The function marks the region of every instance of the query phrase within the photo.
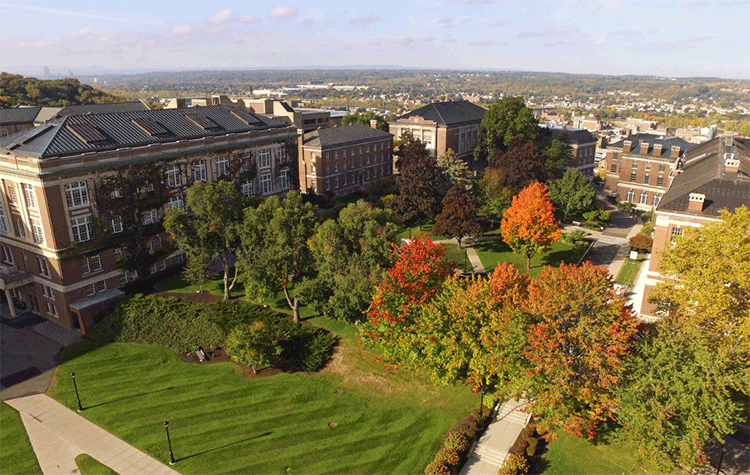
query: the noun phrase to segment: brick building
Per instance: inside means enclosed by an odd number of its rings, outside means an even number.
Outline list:
[[[137,245],[147,248],[155,261],[147,271],[155,273],[182,262],[183,254],[169,247],[170,240],[160,224],[165,208],[183,206],[186,189],[195,181],[234,180],[245,194],[267,195],[284,193],[294,187],[296,129],[269,118],[220,106],[202,108],[154,110],[62,117],[25,131],[0,139],[0,285],[7,299],[22,299],[32,311],[64,326],[85,331],[93,325],[95,317],[123,295],[119,288],[141,276],[118,269],[116,263],[129,257],[125,246],[130,235],[145,236]],[[106,183],[127,184],[125,188],[107,188]],[[143,181],[123,179],[128,174]],[[150,209],[143,209],[143,203],[149,203]]]
[[[648,296],[657,282],[665,278],[658,273],[659,255],[676,236],[681,236],[687,227],[696,227],[710,221],[718,220],[719,210],[724,209],[732,211],[744,205],[750,207],[750,139],[736,139],[719,137],[692,148],[685,154],[683,165],[655,211],[656,215],[652,255],[647,273],[641,315],[646,318],[659,316],[655,305],[647,302]]]
[[[438,159],[450,148],[456,153],[458,158],[465,159],[471,158],[477,142],[478,128],[487,109],[467,101],[448,101],[431,103],[401,116],[390,123],[390,131],[397,139],[405,132],[409,132],[416,138],[424,142],[432,157]]]
[[[393,164],[393,135],[373,127],[361,125],[321,129],[305,134],[299,138],[299,176],[300,192],[307,193],[313,191],[318,194],[329,192],[337,196],[344,196],[363,189],[369,184],[383,177],[392,176]]]
[[[597,143],[597,139],[588,130],[555,126],[539,126],[550,131],[553,136],[568,143],[571,147],[572,155],[568,168],[574,168],[580,171],[591,182],[593,179],[595,164],[595,156]]]
[[[680,166],[682,158],[687,150],[693,145],[677,137],[661,136],[640,133],[608,145],[606,151],[606,188],[617,194],[618,201],[634,203],[639,209],[650,210],[657,206],[670,185]]]

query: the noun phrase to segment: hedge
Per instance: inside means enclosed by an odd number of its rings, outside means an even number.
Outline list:
[[[425,475],[441,475],[445,474],[458,473],[461,467],[467,460],[469,450],[473,441],[479,438],[491,419],[491,410],[485,407],[480,415],[478,408],[474,410],[449,431],[443,443],[443,447],[438,451],[433,460],[425,469]]]

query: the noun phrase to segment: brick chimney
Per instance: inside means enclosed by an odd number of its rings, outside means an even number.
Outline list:
[[[726,153],[724,162],[725,166],[724,171],[727,173],[737,173],[739,170],[740,161],[734,158],[734,154],[730,153]]]
[[[671,158],[679,158],[681,150],[680,146],[672,146],[671,149]]]
[[[691,211],[702,212],[704,204],[705,196],[704,194],[696,193],[690,193],[689,198],[689,203],[688,210]]]
[[[653,146],[653,155],[656,156],[661,156],[662,152],[662,144],[658,143],[655,143]]]
[[[648,155],[649,143],[645,141],[641,141],[640,143],[640,147],[639,154],[644,155]]]
[[[377,129],[377,119],[371,119],[370,122],[370,127],[373,128]]]
[[[632,148],[632,141],[628,140],[625,140],[623,143],[623,152],[631,152]]]

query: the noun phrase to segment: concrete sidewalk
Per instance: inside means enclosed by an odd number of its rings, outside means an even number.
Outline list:
[[[42,470],[45,475],[79,474],[74,458],[79,454],[87,454],[122,475],[178,475],[178,472],[123,441],[44,394],[38,394],[5,401],[12,407],[19,411]]]
[[[528,424],[531,414],[523,412],[527,402],[525,399],[517,400],[513,399],[505,402],[499,409],[497,414],[475,446],[469,456],[459,475],[496,475],[499,469],[503,467],[506,459],[524,427]]]

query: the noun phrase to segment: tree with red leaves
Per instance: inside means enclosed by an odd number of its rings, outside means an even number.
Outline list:
[[[394,244],[393,255],[395,260],[393,267],[387,270],[384,280],[376,287],[372,301],[367,314],[367,320],[362,326],[364,340],[377,344],[382,347],[386,358],[402,362],[411,361],[414,355],[415,334],[413,326],[418,315],[419,308],[431,299],[446,279],[455,270],[455,265],[443,260],[445,253],[445,246],[432,241],[422,233],[398,248]]]
[[[475,236],[480,234],[484,230],[484,226],[478,215],[478,206],[474,197],[471,191],[467,190],[463,183],[457,183],[450,188],[442,202],[442,212],[438,215],[433,229],[433,233],[457,239],[459,248],[462,248],[462,239],[467,236]]]
[[[613,282],[606,270],[587,262],[580,266],[562,264],[559,270],[548,266],[531,282],[525,309],[532,321],[527,336],[530,344],[523,351],[529,365],[530,385],[528,389],[534,399],[530,406],[531,411],[540,416],[540,428],[548,431],[558,425],[568,433],[593,437],[597,424],[613,416],[611,411],[618,406],[617,387],[625,370],[624,359],[631,351],[631,338],[636,331],[637,322],[626,300],[615,293]]]
[[[505,211],[501,224],[501,229],[503,240],[516,253],[523,255],[527,260],[527,268],[531,267],[531,257],[535,254],[544,250],[555,241],[559,240],[562,231],[557,225],[554,218],[554,207],[548,196],[547,186],[538,182],[534,182],[521,191],[518,195],[514,196],[511,206]]]

